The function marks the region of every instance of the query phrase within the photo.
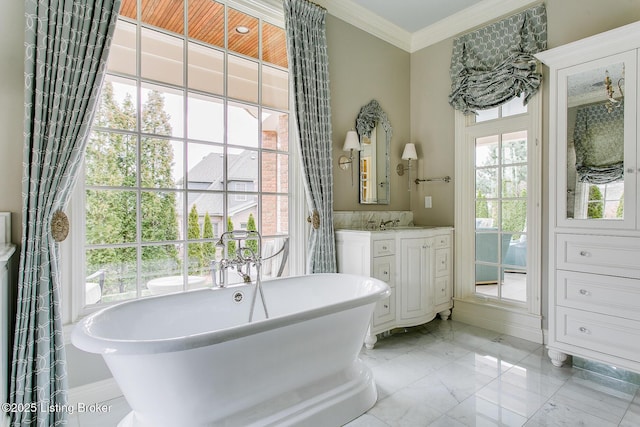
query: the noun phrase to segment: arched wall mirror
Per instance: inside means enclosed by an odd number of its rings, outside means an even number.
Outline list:
[[[624,55],[575,67],[566,73],[567,118],[566,187],[566,203],[565,218],[584,220],[625,220],[625,216],[625,167],[624,160],[627,155],[625,146],[629,136],[625,134],[625,81],[624,76],[626,67]]]
[[[390,152],[392,129],[386,114],[375,99],[362,107],[356,120],[356,129],[360,139],[359,163],[359,200],[361,204],[390,204],[389,188]]]

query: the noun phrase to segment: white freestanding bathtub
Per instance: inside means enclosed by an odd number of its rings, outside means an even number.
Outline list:
[[[358,358],[375,303],[390,292],[385,282],[371,278],[342,274],[317,274],[262,282],[269,318],[265,319],[260,297],[256,301],[253,322],[247,323],[254,285],[231,286],[226,288],[202,289],[122,303],[92,314],[78,324],[72,334],[72,343],[81,350],[102,354],[132,409],[131,413],[120,422],[120,426],[153,427],[172,426],[339,426],[361,415],[374,405],[377,395],[371,372]]]

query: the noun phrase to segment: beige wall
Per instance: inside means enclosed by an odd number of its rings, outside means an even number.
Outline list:
[[[18,1],[7,1],[2,4],[0,15],[0,211],[12,211],[12,240],[15,244],[21,241],[21,218],[22,200],[21,195],[23,131],[22,121],[24,109],[23,83],[24,43],[24,2]]]
[[[450,87],[449,67],[453,41],[449,39],[417,52],[411,56],[411,138],[416,144],[419,158],[417,172],[418,177],[422,179],[435,178],[446,176],[454,177],[454,110],[448,103]],[[410,208],[413,212],[415,223],[425,225],[454,225],[454,182],[449,183],[437,182],[424,182],[412,188]],[[432,196],[432,208],[424,208],[424,196]]]
[[[409,203],[406,176],[400,177],[395,172],[395,165],[399,163],[404,144],[409,141],[410,130],[409,97],[410,82],[409,77],[410,54],[383,41],[335,17],[328,15],[327,22],[327,37],[331,95],[334,179],[334,210],[409,210]],[[345,153],[342,148],[347,131],[355,127],[355,121],[361,107],[368,103],[375,98],[387,115],[393,130],[391,145],[390,205],[360,205],[358,201],[357,169],[354,173],[354,186],[351,185],[351,170],[345,171],[338,168],[338,158]]]

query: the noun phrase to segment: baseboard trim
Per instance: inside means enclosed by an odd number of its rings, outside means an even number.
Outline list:
[[[543,331],[541,325],[541,316],[528,313],[518,310],[513,310],[484,303],[465,300],[455,300],[452,319],[464,323],[480,327],[494,331],[541,344],[544,342]]]
[[[115,379],[109,378],[110,379],[103,380],[72,388],[68,391],[68,403],[76,407],[78,403],[91,404],[104,402],[116,398],[121,397],[122,393]]]

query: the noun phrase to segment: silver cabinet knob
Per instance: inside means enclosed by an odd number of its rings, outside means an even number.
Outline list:
[[[587,251],[580,251],[580,256],[586,257],[590,256],[590,253]]]
[[[579,330],[582,333],[586,334],[590,334],[590,330],[588,328],[584,327],[580,327]]]
[[[584,289],[580,289],[579,293],[584,296],[586,296],[590,295],[590,292]]]

